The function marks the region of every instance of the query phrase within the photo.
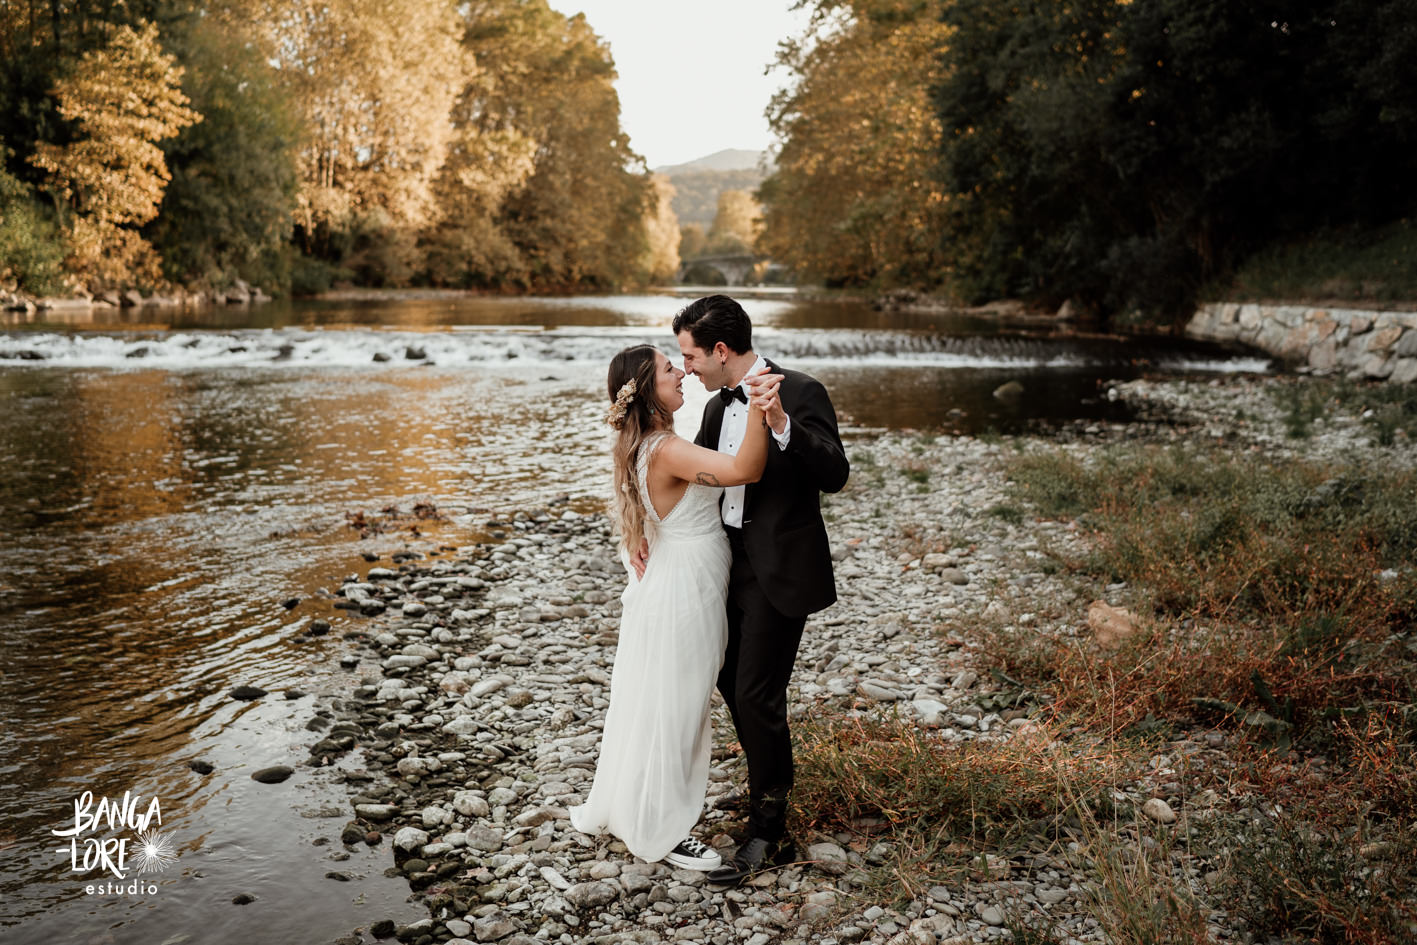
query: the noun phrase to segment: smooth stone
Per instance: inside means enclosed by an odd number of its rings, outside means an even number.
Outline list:
[[[564,891],[564,898],[576,908],[580,910],[606,905],[614,901],[619,897],[617,891],[607,883],[596,881],[577,883]]]
[[[396,805],[384,804],[358,804],[353,807],[356,815],[364,819],[379,822],[390,820],[400,812],[400,808]]]
[[[487,916],[476,919],[473,923],[473,932],[479,942],[487,942],[499,940],[517,931],[519,927],[516,921],[504,913],[498,912]]]
[[[455,794],[452,801],[454,810],[465,816],[483,818],[490,816],[491,810],[486,800],[478,794],[468,791],[460,791]]]
[[[473,849],[491,853],[501,850],[505,841],[504,837],[501,831],[485,825],[475,825],[467,830],[467,846]]]
[[[246,685],[242,685],[234,688],[230,693],[231,698],[244,701],[249,701],[259,699],[269,693],[265,690],[255,686]]]
[[[277,784],[285,781],[294,773],[292,768],[285,766],[273,766],[255,771],[251,775],[252,779],[264,784]]]
[[[806,850],[807,858],[825,872],[838,875],[846,872],[850,865],[846,851],[840,846],[834,843],[824,842],[809,845]]]
[[[870,681],[863,681],[858,686],[858,692],[878,702],[898,702],[902,697],[900,693],[881,684]]]
[[[1143,814],[1155,822],[1162,824],[1171,824],[1177,820],[1177,816],[1167,802],[1160,798],[1150,798],[1142,807]]]
[[[922,721],[929,725],[935,725],[939,723],[942,713],[948,712],[948,706],[938,701],[930,699],[916,699],[911,704],[915,712],[921,717]]]
[[[417,850],[429,842],[430,836],[428,832],[411,826],[407,826],[400,829],[394,836],[394,844],[396,848],[409,852]]]
[[[541,866],[539,869],[539,874],[549,885],[555,889],[563,891],[569,889],[572,884],[561,874],[557,870],[550,866]]]

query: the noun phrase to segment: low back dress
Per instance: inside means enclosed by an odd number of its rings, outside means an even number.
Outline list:
[[[638,488],[646,513],[646,535],[650,551],[645,574],[637,581],[632,571],[622,596],[623,608],[599,756],[591,790],[584,804],[570,809],[572,826],[588,835],[608,832],[620,838],[632,853],[649,862],[657,861],[688,835],[702,814],[711,750],[710,700],[723,659],[727,638],[725,602],[731,554],[720,516],[721,489],[692,482],[674,508],[660,520],[649,497],[647,474],[653,455],[672,434],[658,432],[642,443],[636,462]]]

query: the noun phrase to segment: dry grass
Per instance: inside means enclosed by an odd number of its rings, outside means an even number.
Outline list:
[[[1007,741],[950,741],[914,722],[891,715],[858,716],[838,711],[817,713],[794,724],[796,782],[792,798],[792,828],[798,836],[850,834],[849,847],[868,856],[864,878],[888,899],[905,900],[922,895],[928,886],[988,874],[989,856],[1023,856],[1009,851],[1052,846],[1079,823],[1079,809],[1110,811],[1119,758],[1104,750],[1065,749],[1037,726]]]
[[[1411,472],[1278,461],[1219,451],[1120,447],[1083,460],[1060,454],[1032,454],[1014,463],[1015,501],[1047,515],[1078,520],[1092,534],[1093,553],[1065,563],[1078,577],[1100,583],[1125,582],[1140,630],[1112,651],[1087,638],[1047,635],[1023,649],[1007,627],[983,627],[984,652],[1007,660],[1010,671],[1053,696],[1048,707],[1060,723],[1107,738],[1154,723],[1222,725],[1236,734],[1225,795],[1245,800],[1205,822],[1204,836],[1222,881],[1210,895],[1260,941],[1391,945],[1417,940],[1417,644],[1411,633],[1417,618],[1417,479]],[[1098,841],[1088,860],[1102,878],[1091,909],[1111,941],[1192,943],[1207,940],[1202,912],[1164,858],[1125,842],[1116,830],[1094,819],[1083,826]]]
[[[1063,712],[1080,712],[1096,702],[1104,681],[1117,691],[1122,726],[1152,717],[1242,721],[1263,712],[1281,730],[1325,734],[1339,715],[1413,701],[1417,682],[1407,633],[1417,616],[1417,575],[1408,564],[1417,556],[1417,478],[1410,472],[1326,468],[1209,451],[1113,448],[1089,463],[1063,455],[1035,454],[1022,458],[1011,469],[1018,495],[1049,515],[1076,518],[1094,534],[1094,552],[1067,566],[1103,582],[1126,582],[1148,622],[1116,653],[1054,641],[1046,653],[1033,652],[1034,671],[1047,665]]]

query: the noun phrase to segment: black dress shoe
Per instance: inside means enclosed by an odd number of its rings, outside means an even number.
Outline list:
[[[745,842],[723,866],[706,874],[707,881],[714,884],[736,885],[750,875],[794,861],[796,856],[795,846],[791,840],[770,841],[756,836]]]

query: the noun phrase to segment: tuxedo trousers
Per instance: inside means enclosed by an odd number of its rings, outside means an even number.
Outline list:
[[[749,768],[749,835],[775,841],[785,835],[787,801],[793,782],[792,748],[787,718],[787,689],[805,624],[805,617],[785,616],[773,607],[763,592],[743,545],[741,529],[727,527],[732,555],[727,601],[728,640],[717,686],[730,711]]]

